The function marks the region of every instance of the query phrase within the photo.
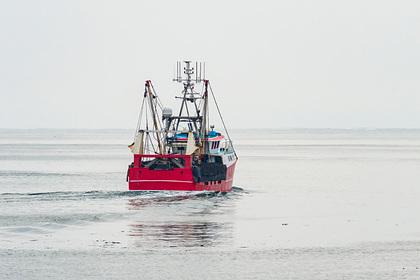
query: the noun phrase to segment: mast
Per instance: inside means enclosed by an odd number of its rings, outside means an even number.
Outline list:
[[[200,152],[201,154],[205,154],[207,149],[206,150],[207,143],[206,138],[208,133],[207,129],[208,115],[208,80],[204,80],[204,87],[205,85],[203,96],[203,100],[204,100],[202,116],[203,116],[201,124],[200,136],[201,142]]]
[[[147,80],[145,85],[147,90],[147,94],[149,101],[150,108],[153,121],[153,123],[156,135],[156,140],[158,144],[159,154],[164,154],[165,153],[161,139],[159,133],[161,130],[160,126],[159,128],[159,123],[157,120],[157,116],[156,107],[154,104],[154,100],[156,96],[153,93],[151,87],[151,81]]]
[[[188,124],[189,131],[194,131],[199,134],[202,128],[201,112],[199,103],[197,105],[197,100],[203,99],[203,96],[199,93],[195,91],[195,85],[200,83],[204,81],[202,78],[202,63],[196,62],[194,67],[192,61],[184,61],[185,67],[184,65],[183,71],[184,77],[182,77],[181,72],[181,62],[177,62],[176,69],[177,73],[175,74],[176,78],[172,80],[183,84],[182,96],[176,97],[182,100],[179,112],[177,117],[171,118],[175,121],[173,125],[173,130],[178,131],[181,122],[187,122]],[[190,102],[193,104],[189,106]]]

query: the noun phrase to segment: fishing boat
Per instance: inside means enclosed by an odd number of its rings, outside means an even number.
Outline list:
[[[176,63],[174,74],[174,81],[182,84],[182,91],[176,97],[180,102],[179,113],[173,114],[172,108],[164,107],[151,81],[146,81],[133,143],[129,145],[134,158],[127,171],[127,179],[129,190],[138,191],[154,190],[159,191],[205,191],[228,192],[232,190],[235,167],[238,159],[210,83],[205,77],[205,63],[186,61]],[[217,129],[213,123],[211,112],[215,112],[221,127]],[[201,91],[195,90],[201,86]]]

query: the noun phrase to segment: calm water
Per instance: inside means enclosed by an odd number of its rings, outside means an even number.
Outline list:
[[[299,130],[255,131],[237,130],[231,132],[240,159],[236,172],[234,192],[226,194],[157,192],[127,192],[126,171],[131,158],[127,145],[132,139],[132,130],[0,130],[0,279],[169,279],[382,279],[420,279],[420,130]]]

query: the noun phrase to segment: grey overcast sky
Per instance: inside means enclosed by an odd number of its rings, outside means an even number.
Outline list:
[[[207,77],[211,80],[229,128],[257,127],[386,128],[420,128],[420,1],[327,0],[309,1],[296,0],[290,1],[184,1],[138,1],[95,1],[91,0],[45,1],[2,0],[0,6],[0,128],[135,128],[144,79],[152,79],[163,102],[173,106],[173,96],[179,91],[178,84],[171,82],[174,62],[181,59],[202,60],[207,61]]]

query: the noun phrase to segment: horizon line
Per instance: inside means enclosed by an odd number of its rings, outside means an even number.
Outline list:
[[[278,127],[274,128],[260,127],[251,127],[247,128],[230,128],[227,130],[420,130],[420,127]],[[60,128],[56,127],[48,127],[26,128],[12,128],[0,127],[0,130],[136,130],[131,128],[86,128],[64,127]]]

